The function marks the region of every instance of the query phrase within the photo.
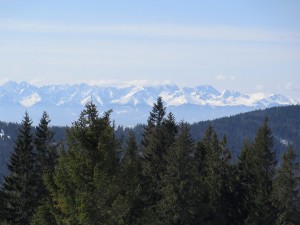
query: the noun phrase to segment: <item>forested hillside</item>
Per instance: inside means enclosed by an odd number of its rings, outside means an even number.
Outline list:
[[[220,137],[226,135],[228,140],[228,147],[234,152],[239,153],[244,143],[245,139],[254,140],[258,128],[261,124],[263,120],[267,117],[269,121],[269,125],[272,130],[274,139],[274,147],[278,154],[284,150],[288,144],[292,144],[300,156],[300,108],[299,104],[294,106],[277,107],[245,113],[229,117],[208,121],[195,123],[191,125],[191,135],[197,140],[203,139],[204,132],[210,123],[215,129]]]
[[[263,110],[259,110],[218,119],[210,121],[203,121],[196,123],[190,124],[190,133],[195,141],[199,141],[204,135],[204,133],[210,123],[214,127],[219,137],[226,135],[228,142],[228,148],[232,151],[234,156],[239,153],[244,143],[245,139],[254,140],[255,135],[258,128],[265,117],[269,117],[269,125],[273,132],[275,150],[280,157],[282,151],[285,149],[288,143],[293,145],[298,157],[300,156],[300,105],[295,105],[293,106],[289,106],[275,107]],[[0,182],[1,182],[3,175],[6,174],[6,163],[12,150],[20,125],[15,123],[10,123],[0,122]],[[58,142],[65,140],[65,127],[52,127],[54,134],[54,139]],[[129,133],[129,128],[118,126],[116,129],[116,136],[118,139],[127,138]],[[137,143],[141,143],[144,125],[138,125],[131,129],[134,131],[136,137]]]
[[[88,103],[78,119],[66,131],[66,144],[55,142],[53,130],[49,125],[49,116],[44,112],[37,127],[33,131],[30,116],[26,113],[18,130],[13,152],[8,161],[8,172],[0,189],[0,224],[44,225],[91,225],[193,225],[197,224],[224,225],[261,224],[267,225],[284,224],[300,225],[299,166],[293,146],[287,146],[278,164],[274,142],[274,137],[267,117],[260,121],[252,141],[246,139],[237,157],[233,160],[226,136],[219,137],[213,125],[208,125],[199,141],[194,140],[190,131],[191,126],[183,122],[176,122],[172,113],[167,113],[161,98],[158,98],[151,111],[141,136],[141,142],[137,143],[135,133],[131,131],[121,140],[117,138],[115,128],[110,119],[111,110],[99,115],[96,105]]]
[[[228,148],[235,154],[239,153],[246,139],[253,140],[259,127],[264,119],[264,118],[268,117],[269,121],[269,125],[273,132],[274,142],[274,147],[279,156],[288,144],[293,144],[298,156],[300,156],[300,105],[293,105],[291,106],[274,107],[263,110],[258,110],[223,118],[190,124],[190,132],[194,140],[199,141],[204,137],[205,131],[209,125],[213,126],[219,137],[226,135],[228,143]],[[144,125],[138,125],[132,129],[136,132],[137,141],[140,142],[142,138],[142,134]],[[118,127],[117,132],[117,136],[121,137],[123,134],[126,138],[130,129],[121,127]]]

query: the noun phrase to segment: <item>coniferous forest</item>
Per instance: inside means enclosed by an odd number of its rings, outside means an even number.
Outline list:
[[[54,133],[49,125],[50,119],[46,111],[42,116],[40,122],[33,132],[29,115],[25,114],[8,163],[8,172],[1,187],[0,196],[0,224],[42,225],[80,225],[109,225],[215,225],[273,225],[300,224],[299,166],[293,145],[288,146],[279,161],[276,154],[272,132],[267,117],[261,124],[253,141],[245,140],[239,155],[235,157],[228,146],[226,134],[220,137],[212,125],[208,125],[200,141],[195,141],[191,134],[190,126],[183,122],[177,122],[171,112],[167,114],[161,98],[158,98],[151,111],[146,125],[143,129],[141,143],[138,143],[134,132],[130,132],[126,139],[117,139],[114,125],[110,119],[111,110],[100,116],[94,103],[88,103],[78,119],[66,131],[66,144],[59,144],[54,139]]]

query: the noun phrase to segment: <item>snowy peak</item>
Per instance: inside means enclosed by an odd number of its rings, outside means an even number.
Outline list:
[[[136,107],[140,105],[152,106],[159,95],[168,106],[179,106],[187,104],[191,105],[208,106],[235,106],[239,105],[248,106],[256,106],[260,105],[266,107],[278,105],[284,105],[297,104],[298,102],[279,94],[268,95],[261,93],[248,95],[238,92],[230,90],[226,90],[221,93],[216,89],[209,85],[205,85],[193,87],[185,87],[181,88],[175,85],[164,85],[149,87],[138,86],[120,87],[107,87],[91,86],[85,83],[73,85],[52,85],[37,87],[24,82],[20,83],[12,82],[8,82],[0,87],[0,103],[7,105],[20,105],[27,108],[37,105],[54,106],[60,107],[65,106],[84,105],[88,102],[92,101],[99,105],[114,105],[131,106]]]
[[[41,101],[41,98],[37,92],[34,93],[28,96],[23,97],[23,98],[20,102],[19,100],[20,104],[21,104],[26,107],[30,107]]]
[[[223,91],[221,96],[225,99],[236,98],[238,98],[242,96],[243,95],[239,92],[228,90],[224,90],[226,91]]]
[[[149,112],[159,96],[161,96],[168,110],[172,111],[178,120],[184,120],[188,122],[194,122],[228,116],[243,112],[275,106],[298,104],[298,102],[279,94],[268,95],[264,93],[245,94],[231,90],[225,90],[221,92],[210,85],[203,85],[192,87],[180,87],[176,85],[169,85],[147,86],[134,85],[125,87],[102,87],[94,85],[89,85],[84,83],[71,85],[50,85],[39,87],[24,82],[20,83],[13,82],[9,82],[0,86],[0,120],[19,122],[23,119],[23,113],[27,110],[32,117],[33,121],[37,124],[44,109],[48,112],[52,120],[54,125],[68,125],[77,120],[85,104],[92,101],[99,107],[100,113],[113,108],[112,119],[119,124],[133,126],[139,123],[144,123],[147,119]]]

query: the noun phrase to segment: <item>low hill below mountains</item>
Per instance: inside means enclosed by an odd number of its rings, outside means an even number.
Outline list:
[[[276,107],[244,113],[233,116],[213,120],[209,120],[190,124],[191,134],[196,141],[200,140],[209,124],[211,124],[217,132],[220,139],[223,135],[227,135],[228,145],[229,149],[233,151],[234,155],[237,155],[242,147],[245,139],[253,140],[259,127],[260,127],[265,117],[269,117],[269,124],[273,132],[275,146],[274,147],[279,157],[284,149],[285,150],[288,144],[293,144],[299,158],[300,154],[300,105],[293,105],[291,106],[286,106]],[[6,164],[9,159],[9,155],[13,150],[14,141],[18,135],[19,124],[13,123],[0,122],[0,183],[3,176],[6,172]],[[65,140],[65,131],[66,127],[53,127],[55,134],[55,140],[59,142]],[[116,136],[121,139],[121,138],[126,139],[130,128],[119,126],[116,129]],[[138,125],[132,128],[136,134],[137,141],[140,142],[143,130],[143,125]]]
[[[265,117],[267,117],[269,121],[269,125],[272,129],[274,141],[274,147],[279,155],[287,146],[289,144],[293,145],[299,157],[300,157],[300,108],[299,104],[294,106],[278,107],[269,108],[264,110],[257,110],[252,112],[244,113],[233,116],[202,122],[195,123],[191,125],[191,133],[196,140],[200,139],[208,125],[211,124],[217,132],[220,138],[221,137],[226,134],[228,141],[228,147],[234,152],[238,153],[242,147],[245,139],[254,140],[257,131],[263,122]]]
[[[286,106],[276,107],[244,113],[228,117],[219,118],[219,119],[203,121],[191,124],[190,128],[192,136],[196,141],[200,140],[203,136],[205,131],[210,124],[213,126],[220,138],[226,135],[228,142],[228,147],[235,155],[239,153],[245,140],[247,139],[251,141],[254,140],[257,130],[262,124],[265,118],[268,117],[269,123],[273,133],[274,143],[274,147],[279,156],[286,148],[289,143],[293,145],[300,159],[300,105],[293,105],[291,106]],[[141,140],[143,129],[143,125],[139,125],[133,128],[139,141]],[[127,137],[129,129],[124,129],[120,126],[117,131],[117,136],[123,135]]]

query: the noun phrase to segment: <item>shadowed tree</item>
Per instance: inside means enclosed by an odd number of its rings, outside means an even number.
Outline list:
[[[259,129],[256,136],[253,146],[252,165],[250,174],[253,174],[252,191],[251,195],[252,203],[251,207],[250,212],[246,220],[246,224],[262,224],[269,225],[274,224],[275,216],[275,211],[271,201],[272,199],[272,191],[273,181],[275,177],[275,170],[277,162],[275,156],[275,152],[273,148],[273,139],[272,132],[268,125],[268,119],[266,118],[263,124]]]
[[[180,132],[171,148],[167,153],[166,158],[166,171],[162,178],[161,193],[162,191],[162,199],[159,204],[160,224],[171,225],[205,224],[207,205],[203,205],[204,189],[203,190],[198,175],[198,171],[194,163],[193,154],[195,150],[195,145],[190,135],[188,125],[183,123],[180,125]]]
[[[281,166],[278,170],[277,175],[274,181],[273,200],[273,204],[277,210],[276,225],[292,225],[300,224],[300,201],[299,190],[300,186],[299,177],[299,162],[296,161],[296,155],[292,147],[293,146],[289,146],[286,152],[284,153]]]
[[[49,126],[50,120],[48,114],[44,112],[41,119],[39,124],[36,128],[34,139],[34,143],[36,156],[36,160],[37,184],[37,198],[39,202],[39,206],[32,220],[31,224],[35,225],[42,224],[46,225],[55,224],[55,219],[52,212],[53,210],[53,205],[51,197],[49,192],[46,187],[44,183],[45,175],[49,179],[53,179],[53,175],[58,158],[57,145],[54,141],[53,137],[54,133]]]
[[[140,197],[143,201],[144,205],[143,216],[143,220],[139,222],[142,224],[153,224],[157,223],[157,211],[156,204],[161,200],[161,195],[159,191],[162,174],[165,172],[165,156],[167,151],[171,145],[177,132],[177,126],[173,115],[169,113],[168,118],[165,118],[166,110],[163,104],[161,96],[159,97],[153,107],[149,117],[147,125],[144,130],[143,137],[141,145],[142,155],[143,153],[142,162],[142,170],[143,174],[141,184],[142,191]]]
[[[15,142],[14,152],[12,154],[8,166],[9,172],[5,179],[2,189],[3,194],[4,198],[3,200],[5,219],[7,223],[16,224],[22,224],[26,225],[30,223],[31,218],[34,213],[38,203],[37,194],[37,177],[35,167],[35,157],[33,143],[33,139],[31,131],[31,125],[32,123],[29,117],[27,112],[26,112],[20,128],[18,136]]]

